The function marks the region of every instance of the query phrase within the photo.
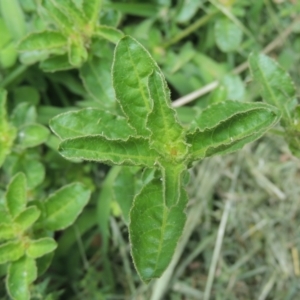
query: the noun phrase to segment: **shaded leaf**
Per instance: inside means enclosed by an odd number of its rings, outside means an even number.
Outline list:
[[[180,201],[169,210],[164,204],[162,183],[158,180],[154,180],[146,186],[143,189],[135,198],[130,214],[130,223],[129,227],[132,256],[136,268],[143,281],[147,282],[154,278],[160,277],[170,262],[176,247],[178,241],[182,233],[186,218],[184,211],[187,201],[187,197],[186,193],[182,188]]]
[[[49,135],[49,131],[45,126],[35,123],[31,124],[28,124],[22,127],[18,133],[20,145],[25,148],[34,147],[39,145],[43,143],[48,139]]]
[[[17,300],[30,300],[30,294],[29,287],[32,282],[37,278],[37,269],[36,265],[35,260],[26,256],[24,256],[18,260],[14,262],[9,266],[6,281],[6,286],[9,294],[12,299]]]
[[[45,216],[42,222],[43,227],[49,230],[53,231],[60,230],[64,229],[74,223],[74,222],[85,206],[88,202],[90,195],[90,190],[80,183],[74,183],[63,187],[47,198],[44,204]]]
[[[54,239],[47,237],[36,240],[31,240],[29,246],[26,251],[27,256],[28,256],[35,259],[45,255],[45,254],[49,253],[53,251],[57,248],[57,244]]]
[[[55,117],[50,121],[51,130],[62,139],[66,139],[71,138],[82,136],[99,134],[111,139],[126,139],[130,136],[135,135],[135,130],[128,126],[127,120],[123,117],[112,114],[106,111],[101,110],[92,108],[88,108],[73,112],[69,112],[61,114]]]
[[[99,134],[94,136],[88,136],[65,140],[60,145],[59,151],[65,158],[76,158],[112,164],[137,165],[153,167],[157,159],[158,155],[154,150],[149,149],[149,144],[147,139],[131,137],[127,141],[119,140],[109,140]]]
[[[215,33],[216,43],[220,49],[224,52],[230,52],[238,49],[242,40],[243,31],[240,27],[228,19],[226,18],[216,20],[215,25],[214,31]]]
[[[89,23],[91,27],[91,29],[92,31],[97,24],[99,17],[102,0],[83,0],[82,4],[82,8],[86,17],[87,20],[89,20]]]
[[[69,61],[69,58],[67,54],[65,54],[63,55],[56,56],[45,60],[40,63],[40,68],[45,72],[54,72],[72,69],[75,67],[71,65]]]
[[[294,110],[295,106],[291,101],[295,99],[295,93],[296,93],[294,84],[291,78],[287,72],[283,69],[273,60],[267,56],[263,54],[251,54],[249,57],[249,64],[252,75],[254,79],[257,83],[260,89],[261,94],[263,99],[268,103],[277,107],[282,113],[284,118],[289,119],[291,118],[291,112]]]
[[[22,173],[17,173],[12,179],[8,187],[6,195],[6,205],[9,213],[12,218],[14,218],[18,215],[24,210],[25,210],[27,201],[26,196],[26,178],[24,174]]]

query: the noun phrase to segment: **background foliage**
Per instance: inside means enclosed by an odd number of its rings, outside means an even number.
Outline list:
[[[33,205],[67,185],[79,182],[92,192],[90,201],[73,225],[62,231],[53,234],[57,247],[50,267],[31,287],[31,299],[282,299],[296,299],[300,289],[299,278],[299,160],[293,156],[283,138],[284,133],[280,127],[236,154],[206,159],[194,165],[190,172],[189,194],[190,200],[187,211],[187,223],[171,265],[163,277],[146,285],[141,282],[131,262],[127,228],[130,200],[123,196],[136,193],[125,189],[131,181],[140,184],[140,170],[115,167],[111,169],[105,165],[71,162],[64,159],[57,152],[58,139],[48,129],[49,120],[60,113],[86,107],[102,107],[112,112],[116,110],[110,74],[114,44],[120,33],[116,31],[108,32],[106,26],[117,28],[134,37],[148,49],[161,68],[171,88],[173,101],[208,85],[210,92],[198,96],[190,103],[183,106],[178,101],[174,101],[181,122],[188,123],[204,108],[211,104],[225,100],[250,101],[260,100],[259,86],[252,81],[249,70],[242,65],[251,53],[265,51],[292,75],[299,96],[300,24],[300,4],[296,1],[246,1],[242,0],[178,1],[163,0],[143,1],[103,1],[99,19],[88,18],[92,22],[97,19],[99,27],[93,25],[84,31],[80,29],[82,14],[76,14],[76,7],[80,7],[82,0],[73,0],[74,10],[65,12],[78,27],[75,33],[67,31],[58,37],[56,44],[48,48],[33,49],[21,42],[29,33],[40,31],[52,32],[65,26],[52,6],[55,1],[13,0],[0,0],[0,68],[0,86],[8,91],[6,103],[7,118],[3,110],[5,99],[0,102],[1,129],[5,128],[10,151],[2,147],[0,151],[0,200],[4,204],[6,187],[19,172],[23,172],[27,179],[26,201]],[[7,299],[5,287],[0,285],[1,299]],[[6,264],[0,266],[0,274],[5,278]],[[51,230],[65,229],[66,225]],[[63,4],[70,1],[60,1],[64,12]],[[87,54],[84,42],[89,45]]]

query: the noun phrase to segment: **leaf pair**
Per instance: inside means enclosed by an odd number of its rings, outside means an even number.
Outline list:
[[[90,193],[84,186],[78,183],[72,184],[61,189],[51,196],[42,204],[28,205],[26,194],[27,191],[26,178],[23,173],[18,173],[11,181],[6,192],[4,204],[0,204],[0,246],[0,264],[9,263],[6,281],[7,289],[12,299],[21,300],[30,299],[29,286],[37,277],[37,259],[44,257],[55,250],[57,245],[54,239],[49,236],[49,231],[61,230],[73,223],[83,208],[87,203]],[[39,229],[39,234],[35,234],[35,229]]]
[[[99,13],[101,6],[101,0],[84,0],[79,8],[72,0],[45,0],[41,10],[47,19],[56,26],[56,30],[45,30],[41,32],[32,33],[21,41],[18,48],[25,58],[24,62],[29,61],[30,63],[38,61],[42,61],[40,67],[47,72],[52,72],[60,70],[65,70],[80,67],[88,58],[88,53],[93,37],[100,37],[115,43],[124,35],[120,31],[112,27],[98,24]]]
[[[116,97],[124,116],[114,116],[108,112],[95,109],[87,109],[60,115],[51,120],[50,125],[53,131],[63,140],[58,150],[64,157],[96,161],[116,165],[138,166],[157,170],[157,176],[143,187],[139,194],[135,196],[130,213],[129,230],[134,264],[143,281],[147,281],[160,276],[170,262],[185,223],[184,209],[188,199],[183,184],[184,174],[193,161],[212,155],[228,153],[237,150],[245,144],[258,138],[279,120],[278,111],[266,104],[250,103],[226,102],[213,105],[202,112],[187,132],[177,120],[175,111],[171,108],[170,93],[163,75],[155,62],[145,48],[131,37],[125,36],[116,46],[112,71],[113,81]]]

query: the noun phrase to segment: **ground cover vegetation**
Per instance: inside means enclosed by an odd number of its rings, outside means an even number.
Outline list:
[[[296,1],[236,1],[232,0],[174,1],[166,0],[146,1],[70,0],[0,0],[0,167],[0,275],[5,283],[0,286],[1,299],[242,299],[296,299],[300,291],[299,240],[299,132],[300,110],[298,105],[300,45],[300,4]]]

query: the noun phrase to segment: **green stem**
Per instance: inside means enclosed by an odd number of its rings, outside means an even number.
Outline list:
[[[172,38],[163,45],[164,48],[167,48],[172,45],[175,44],[195,31],[204,25],[210,20],[217,14],[219,13],[218,11],[214,11],[204,16],[195,22],[185,29],[183,30],[177,35]]]
[[[28,66],[24,65],[19,65],[18,67],[13,70],[13,71],[9,73],[7,77],[6,76],[0,84],[0,87],[3,88],[7,87],[10,84],[16,79],[23,73],[27,70]]]

